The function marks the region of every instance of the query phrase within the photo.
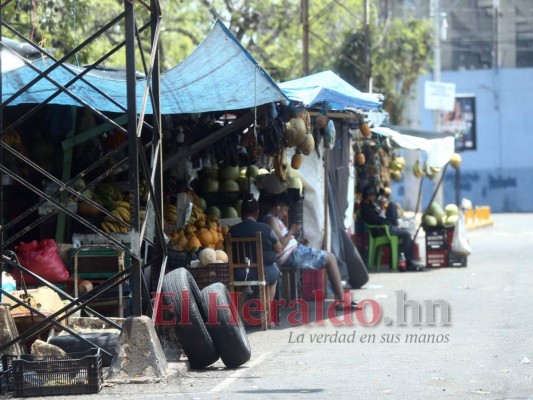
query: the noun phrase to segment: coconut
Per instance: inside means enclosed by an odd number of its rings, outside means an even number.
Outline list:
[[[307,156],[311,153],[314,148],[315,144],[314,138],[312,134],[306,134],[304,139],[302,143],[299,146],[300,149],[302,153],[303,154]]]
[[[216,179],[210,178],[208,178],[203,181],[203,185],[202,185],[204,193],[209,193],[218,192],[219,190],[219,183]]]
[[[306,129],[305,122],[300,118],[293,118],[286,124],[286,128],[284,138],[287,147],[293,147],[301,144],[305,138],[306,133]]]
[[[211,167],[206,167],[204,168],[204,172],[207,178],[213,178],[213,179],[217,178],[219,170],[218,171],[218,167],[214,167],[210,166]]]
[[[206,215],[211,218],[218,219],[222,218],[221,217],[221,211],[218,207],[214,206],[209,206],[205,211]]]
[[[228,256],[226,252],[222,250],[216,250],[216,260],[221,262],[226,263],[228,262]]]
[[[452,203],[445,206],[444,210],[447,216],[458,215],[459,215],[459,209],[457,205]]]
[[[236,192],[240,191],[240,188],[238,183],[234,180],[225,180],[220,183],[220,191],[223,192]]]
[[[456,225],[458,221],[459,217],[458,215],[450,215],[446,217],[444,224],[445,227],[452,227]]]
[[[227,167],[223,167],[223,168],[219,170],[219,178],[223,179],[224,180],[237,180],[240,174],[240,170],[238,166],[233,167],[229,166]]]
[[[459,153],[453,153],[450,159],[450,165],[454,168],[456,169],[459,168],[462,162],[462,159]]]
[[[437,226],[437,218],[431,215],[425,215],[423,219],[423,225],[427,227],[433,227]]]
[[[209,264],[216,263],[217,257],[216,251],[214,249],[210,248],[203,248],[199,254],[199,256],[200,264],[205,267]]]
[[[248,177],[255,178],[259,173],[259,168],[255,165],[251,164],[246,170],[246,176]]]
[[[238,218],[238,214],[237,210],[233,207],[227,206],[228,207],[223,207],[221,211],[221,217],[224,218]]]

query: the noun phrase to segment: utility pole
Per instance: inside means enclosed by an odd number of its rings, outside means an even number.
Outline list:
[[[440,4],[440,0],[431,0],[431,16],[433,17],[434,33],[434,58],[433,79],[436,83],[441,81],[441,50],[440,46],[441,38],[441,25]],[[441,130],[440,110],[434,110],[434,128],[436,132],[440,132]],[[435,188],[436,192],[435,201],[443,205],[443,193],[442,186]],[[440,171],[435,178],[435,182],[440,182]]]
[[[372,87],[372,68],[370,54],[370,39],[369,6],[369,0],[364,0],[364,20],[365,44],[364,48],[365,66],[365,76],[367,84],[367,89],[368,93],[372,93],[373,88]]]
[[[303,57],[302,61],[303,65],[303,76],[307,76],[309,73],[309,0],[301,0],[301,17],[302,21],[301,21],[303,28]]]

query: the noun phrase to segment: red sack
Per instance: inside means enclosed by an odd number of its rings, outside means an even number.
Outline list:
[[[17,254],[21,265],[46,280],[52,283],[58,283],[65,282],[69,277],[69,273],[59,255],[56,243],[54,239],[43,239],[38,242],[35,240],[29,243],[20,242],[15,248]],[[32,285],[40,283],[36,280],[25,273],[23,274],[26,284]],[[14,269],[12,275],[16,280],[18,286],[21,281],[20,271]]]

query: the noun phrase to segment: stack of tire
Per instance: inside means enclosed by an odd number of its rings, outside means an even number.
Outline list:
[[[169,307],[173,312],[176,321],[174,328],[179,341],[192,369],[201,369],[207,367],[215,362],[220,358],[227,368],[236,368],[248,361],[251,356],[250,345],[243,325],[240,319],[236,308],[231,302],[228,291],[224,284],[218,283],[211,284],[200,291],[193,277],[187,269],[179,268],[165,275],[162,287],[162,293],[171,293],[175,295],[163,297],[172,304],[165,304],[165,308]],[[164,316],[166,321],[168,316]]]
[[[167,313],[163,316],[165,321],[175,320],[174,330],[181,346],[187,356],[191,369],[202,369],[214,363],[220,358],[227,368],[236,368],[247,362],[251,356],[250,345],[244,327],[236,309],[231,302],[226,286],[221,283],[214,283],[200,291],[193,277],[187,269],[179,268],[165,275],[161,291],[166,294],[174,293],[170,296],[163,296],[163,302],[168,300],[172,303],[163,306],[173,310],[173,316]],[[110,366],[115,355],[119,337],[118,333],[105,333],[96,332],[79,334],[85,341],[81,341],[70,335],[57,335],[48,342],[61,348],[68,353],[82,352],[96,345],[104,350],[103,355],[103,366]]]

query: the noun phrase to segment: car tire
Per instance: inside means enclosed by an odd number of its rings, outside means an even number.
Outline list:
[[[247,362],[251,356],[251,351],[249,341],[235,304],[231,302],[226,286],[221,283],[215,283],[208,286],[201,291],[201,302],[203,310],[203,315],[207,316],[206,325],[207,329],[213,340],[218,354],[225,365],[229,368],[236,368]],[[217,307],[215,311],[210,310],[210,296],[216,296]],[[211,321],[208,319],[211,313]]]
[[[173,310],[173,314],[176,319],[174,327],[177,336],[183,350],[187,356],[191,369],[202,369],[216,362],[219,358],[213,341],[205,325],[201,307],[201,293],[192,275],[184,268],[179,268],[165,275],[162,286],[162,293],[174,293],[172,297],[163,296],[163,301],[169,300]],[[188,310],[188,315],[189,321],[183,322],[182,307]],[[184,299],[182,297],[183,292],[189,292],[189,299],[188,304],[183,304]]]
[[[94,344],[91,345],[69,334],[55,336],[49,339],[48,343],[59,347],[68,354],[84,352],[94,347],[98,347],[108,352],[110,355],[102,352],[102,365],[106,367],[110,366],[116,353],[118,343],[120,334],[108,332],[93,332],[89,333],[81,333],[78,335]]]

